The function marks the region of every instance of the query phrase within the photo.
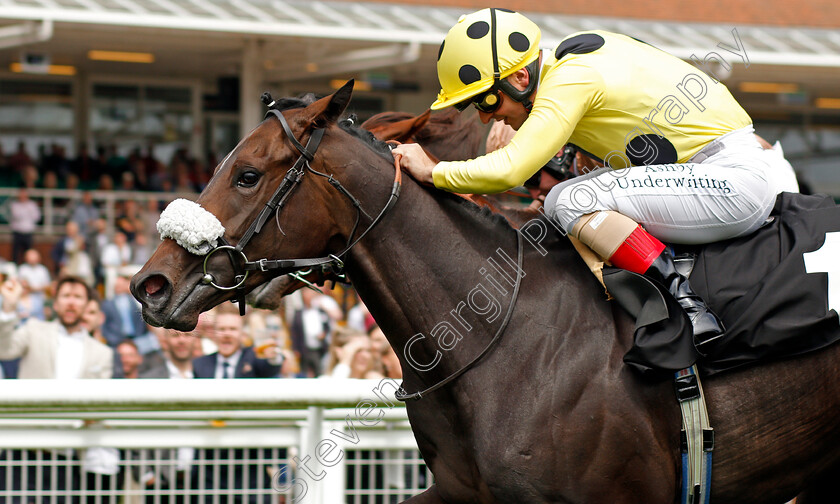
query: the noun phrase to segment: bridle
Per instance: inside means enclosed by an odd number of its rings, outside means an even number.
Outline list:
[[[244,315],[245,305],[245,294],[244,284],[251,271],[262,271],[279,270],[279,274],[300,272],[320,268],[322,272],[342,277],[344,268],[344,256],[381,221],[383,217],[395,204],[399,196],[402,180],[399,159],[395,159],[395,178],[389,198],[385,205],[367,228],[354,239],[362,214],[371,219],[370,215],[363,209],[359,201],[337,180],[331,175],[319,172],[310,166],[325,132],[324,128],[314,129],[305,147],[296,139],[282,113],[271,107],[276,103],[266,93],[262,99],[269,107],[264,119],[275,117],[279,120],[287,139],[300,154],[268,201],[236,245],[231,245],[223,237],[219,239],[221,243],[206,254],[204,259],[202,283],[224,291],[236,290],[240,313]],[[344,249],[337,253],[322,257],[295,259],[271,259],[263,258],[250,262],[243,250],[253,236],[259,233],[273,213],[278,216],[307,172],[327,179],[331,186],[349,199],[356,211],[356,218]],[[224,286],[217,284],[213,275],[208,272],[208,261],[215,253],[226,250],[234,270],[234,285]]]
[[[395,178],[388,201],[371,223],[358,237],[354,238],[362,214],[370,218],[357,199],[332,176],[312,169],[310,165],[325,132],[323,128],[315,129],[304,147],[295,137],[282,113],[272,107],[275,103],[266,92],[262,100],[270,107],[264,119],[274,116],[279,120],[286,136],[300,155],[288,171],[270,199],[236,245],[231,245],[221,237],[221,244],[206,254],[203,264],[203,283],[224,291],[236,290],[240,312],[244,316],[245,304],[244,283],[251,271],[279,270],[281,275],[318,267],[341,276],[344,267],[343,257],[369,232],[378,224],[389,209],[393,207],[399,196],[402,181],[399,157],[395,156]],[[243,250],[251,238],[261,230],[273,213],[279,214],[288,201],[293,191],[300,183],[306,172],[326,178],[333,187],[350,200],[356,210],[356,218],[344,249],[339,253],[321,257],[302,259],[260,259],[256,261],[249,261]],[[399,401],[416,400],[452,382],[480,362],[500,340],[513,314],[521,284],[523,260],[523,234],[517,230],[517,266],[515,283],[506,314],[494,336],[481,352],[465,365],[439,382],[420,391],[409,393],[401,387],[394,395]],[[234,269],[234,286],[219,286],[206,268],[210,257],[218,251],[227,251]],[[237,255],[243,259],[241,263],[236,260]]]

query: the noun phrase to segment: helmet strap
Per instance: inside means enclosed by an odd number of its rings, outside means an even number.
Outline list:
[[[527,112],[531,111],[533,104],[529,98],[537,86],[537,82],[539,57],[525,67],[529,74],[529,83],[525,90],[521,91],[508,82],[507,79],[502,79],[500,75],[496,38],[496,8],[490,8],[491,24],[491,46],[494,72],[493,76],[494,82],[491,89],[499,89],[515,101],[523,104]]]
[[[490,8],[491,24],[490,22],[491,36],[491,49],[492,53],[494,86],[500,81],[500,73],[498,61],[498,56],[496,38],[496,8]]]
[[[539,57],[525,67],[529,75],[529,82],[524,90],[520,90],[515,87],[505,79],[498,79],[494,85],[508,96],[515,101],[523,104],[527,112],[531,111],[533,104],[530,98],[537,86],[538,82],[538,73]]]

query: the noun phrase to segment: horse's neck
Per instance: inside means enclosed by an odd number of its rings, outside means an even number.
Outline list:
[[[419,187],[413,180],[406,180],[399,202],[376,228],[352,250],[348,267],[349,275],[364,301],[394,347],[408,375],[419,365],[431,364],[442,355],[433,373],[418,373],[427,384],[462,367],[485,347],[500,328],[512,299],[517,270],[517,233],[500,219],[468,206],[472,204]],[[550,256],[545,256],[525,240],[521,241],[525,258],[521,273],[534,275],[528,282],[532,291],[521,290],[516,306],[528,308],[538,298],[559,310],[564,296],[575,296],[581,291],[576,284],[589,273],[582,266],[568,242],[554,237]],[[543,275],[551,275],[551,282],[535,280]],[[547,320],[546,325],[558,324],[557,320]],[[409,356],[405,347],[413,341]],[[376,191],[387,193],[384,185]],[[372,200],[366,207],[377,207]],[[365,195],[374,193],[369,187]]]

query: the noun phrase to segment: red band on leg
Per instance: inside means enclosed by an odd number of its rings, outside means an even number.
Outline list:
[[[609,260],[614,266],[631,271],[636,273],[643,274],[648,270],[652,262],[661,254],[665,247],[663,243],[648,233],[639,225],[625,240],[619,247]]]

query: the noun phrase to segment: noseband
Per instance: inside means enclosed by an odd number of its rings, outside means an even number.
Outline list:
[[[401,171],[399,167],[399,160],[395,160],[396,173],[391,193],[386,204],[365,230],[354,239],[362,214],[371,219],[358,200],[337,180],[330,175],[316,171],[309,165],[316,153],[325,132],[324,128],[314,129],[305,147],[296,139],[282,113],[276,109],[270,108],[264,118],[276,117],[280,122],[286,136],[300,154],[262,210],[236,245],[231,245],[221,236],[219,245],[206,254],[203,265],[203,274],[202,283],[223,291],[236,290],[240,311],[243,315],[245,308],[245,294],[244,284],[251,271],[261,271],[278,270],[280,274],[297,272],[320,267],[327,274],[342,275],[344,267],[343,257],[372,229],[377,225],[388,210],[393,207],[399,196],[401,185]],[[349,199],[356,211],[356,218],[344,249],[337,253],[322,257],[299,259],[269,259],[263,258],[250,262],[243,250],[253,236],[259,233],[272,214],[279,214],[307,172],[326,178],[330,184],[343,195]],[[228,255],[234,270],[234,285],[224,286],[217,284],[214,276],[208,272],[208,262],[211,256],[220,251],[225,251]],[[266,101],[265,94],[263,100],[270,107],[275,103],[269,96]]]

